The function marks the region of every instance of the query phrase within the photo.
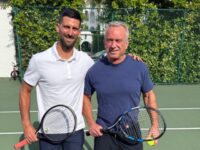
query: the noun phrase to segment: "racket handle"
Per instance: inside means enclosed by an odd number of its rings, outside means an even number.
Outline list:
[[[100,129],[101,133],[106,133],[106,129]]]
[[[90,135],[89,131],[86,131],[86,136],[90,136]],[[104,129],[100,129],[100,130],[103,134],[105,131]]]
[[[15,150],[17,150],[23,147],[28,144],[28,141],[25,139],[23,140],[18,143],[14,145]]]
[[[90,135],[89,131],[86,131],[86,136],[90,136]]]

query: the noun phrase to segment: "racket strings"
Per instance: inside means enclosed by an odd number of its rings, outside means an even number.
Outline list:
[[[138,139],[141,138],[140,127],[138,123],[138,111],[134,110],[136,111],[130,111],[124,115],[122,120],[121,121],[121,126],[123,134],[125,134],[126,137],[132,140]]]
[[[161,116],[157,111],[153,109],[147,109],[149,108],[140,110],[139,117],[138,115],[139,121],[139,123],[141,127],[141,132],[143,140],[144,139],[149,140],[153,138],[154,139],[158,138],[163,132],[164,134],[164,122]],[[154,135],[149,135],[150,133]]]
[[[141,136],[143,139],[146,138],[149,132],[149,128],[151,127],[151,120],[152,120],[149,114],[145,109],[144,109],[140,110],[140,111],[138,115],[138,121],[140,125],[140,128]]]
[[[72,132],[74,128],[75,121],[73,116],[69,110],[64,108],[57,108],[50,111],[45,118],[43,122],[43,128],[46,134],[47,133],[51,134],[54,133],[65,133]]]
[[[157,136],[153,137],[153,138],[157,138],[162,134],[160,133],[164,133],[164,122],[161,117],[159,113],[153,109],[135,109],[126,113],[121,120],[120,127],[123,135],[128,138],[132,140],[136,140],[141,141],[146,139],[147,140],[152,139],[151,135],[150,137],[149,134],[150,132]],[[153,123],[157,130],[156,130],[153,128],[152,127]],[[153,133],[154,131],[158,133]]]
[[[73,132],[75,128],[76,121],[74,117],[74,115],[68,108],[59,106],[60,107],[56,107],[48,112],[44,118],[42,126],[43,133],[47,138],[52,140],[53,141],[61,141],[63,140]]]
[[[122,115],[114,125],[109,128],[108,132],[112,133],[117,134],[119,138],[123,141],[130,143],[141,142],[153,140],[160,138],[165,132],[166,130],[166,124],[164,118],[160,112],[160,111],[150,107],[146,106],[142,108],[136,107],[138,108],[133,108],[127,112]]]

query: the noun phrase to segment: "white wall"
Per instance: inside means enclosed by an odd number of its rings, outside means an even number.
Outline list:
[[[10,72],[12,71],[13,67],[12,62],[16,63],[15,56],[15,51],[14,40],[13,29],[11,23],[11,19],[12,17],[10,13],[11,12],[11,8],[10,7],[5,9],[1,8],[0,9],[0,77],[10,77]]]

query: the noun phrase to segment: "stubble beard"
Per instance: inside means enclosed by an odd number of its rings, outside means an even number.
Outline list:
[[[72,50],[73,49],[75,44],[77,40],[78,39],[73,40],[75,41],[71,43],[67,43],[63,40],[65,39],[60,39],[60,43],[63,50],[63,51],[67,52]]]

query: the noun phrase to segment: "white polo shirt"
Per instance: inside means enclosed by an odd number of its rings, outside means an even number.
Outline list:
[[[76,130],[83,129],[85,127],[84,120],[82,114],[83,95],[84,85],[84,80],[86,73],[90,67],[94,64],[93,60],[85,53],[76,49],[74,49],[73,55],[70,59],[66,60],[61,59],[57,51],[56,46],[56,42],[52,47],[44,51],[37,54],[33,55],[29,63],[29,65],[24,75],[24,81],[32,86],[36,86],[37,100],[38,107],[39,113],[39,122],[47,109],[55,105],[60,104],[64,104],[71,107],[75,111],[77,118],[77,126]]]

